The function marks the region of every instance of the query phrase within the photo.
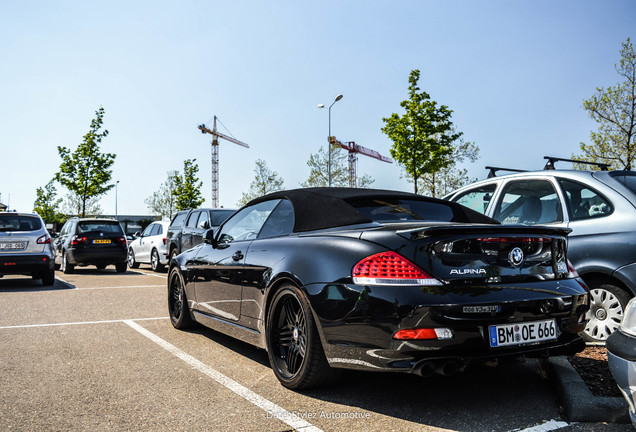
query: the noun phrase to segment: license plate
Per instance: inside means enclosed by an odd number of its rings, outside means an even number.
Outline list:
[[[0,250],[20,250],[25,249],[27,243],[23,242],[1,242],[0,245]]]
[[[109,239],[95,239],[97,240],[93,240],[93,244],[110,244],[111,242],[111,240]]]
[[[549,320],[519,323],[491,326],[489,328],[490,347],[498,347],[553,340],[557,338],[556,320]]]

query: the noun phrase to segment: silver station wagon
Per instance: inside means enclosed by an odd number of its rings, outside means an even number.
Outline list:
[[[568,228],[572,230],[568,238],[568,257],[591,291],[591,307],[588,313],[589,321],[583,336],[589,342],[602,344],[608,336],[619,328],[629,299],[636,294],[636,171],[600,171],[554,170],[555,160],[571,160],[545,157],[550,160],[543,171],[530,171],[489,178],[458,189],[444,198],[461,204],[495,219],[504,224],[538,224]],[[491,175],[503,168],[491,168]]]

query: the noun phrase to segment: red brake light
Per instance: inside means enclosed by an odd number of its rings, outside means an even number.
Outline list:
[[[115,241],[121,244],[127,245],[127,240],[125,236],[115,237]]]
[[[400,340],[445,340],[452,339],[454,336],[452,330],[445,328],[417,328],[415,329],[404,329],[400,330],[394,334],[393,339]]]
[[[372,255],[358,262],[354,267],[352,273],[354,283],[364,285],[441,285],[441,282],[434,278],[430,275],[405,258],[394,252],[390,251]]]
[[[545,242],[549,242],[550,240],[549,238],[533,237],[527,237],[529,238],[521,237],[487,237],[485,238],[477,238],[477,241],[488,243],[517,243],[538,242],[542,243]]]
[[[37,244],[48,244],[52,243],[52,239],[48,233],[38,238],[36,241]]]
[[[167,239],[165,236],[162,240],[164,245],[168,244],[167,243]]]
[[[75,235],[72,239],[71,244],[74,245],[78,245],[86,242],[88,237],[84,236]]]

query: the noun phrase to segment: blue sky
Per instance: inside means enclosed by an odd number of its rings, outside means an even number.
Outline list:
[[[118,180],[118,214],[147,214],[144,200],[159,188],[169,170],[182,170],[184,159],[197,158],[207,206],[211,200],[210,135],[202,135],[196,126],[217,116],[236,138],[249,144],[250,149],[220,141],[220,205],[232,208],[253,179],[256,159],[262,159],[284,179],[286,188],[295,188],[309,177],[308,158],[327,142],[329,112],[316,108],[319,103],[329,105],[338,93],[345,96],[332,107],[332,133],[344,141],[352,141],[388,156],[391,143],[381,131],[383,117],[402,112],[399,103],[408,97],[408,76],[412,69],[421,69],[420,88],[453,110],[454,126],[482,150],[479,161],[465,166],[473,177],[485,178],[485,164],[540,170],[545,155],[569,157],[596,127],[582,108],[582,100],[593,95],[596,87],[613,85],[619,80],[614,68],[623,41],[636,38],[636,2],[632,0],[574,1],[403,1],[220,1],[0,2],[0,200],[19,211],[32,211],[36,188],[45,186],[59,168],[58,145],[75,148],[82,140],[98,107],[105,108],[104,126],[111,134],[102,142],[102,151],[117,154],[112,181]],[[402,168],[360,156],[357,172],[375,177],[374,187],[411,191],[413,186],[401,177]],[[115,212],[115,190],[105,194],[99,204],[107,215]]]

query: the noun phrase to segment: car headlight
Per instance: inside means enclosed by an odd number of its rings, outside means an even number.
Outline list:
[[[622,322],[620,326],[622,332],[636,337],[636,297],[630,300],[627,305],[625,309],[624,316]]]

